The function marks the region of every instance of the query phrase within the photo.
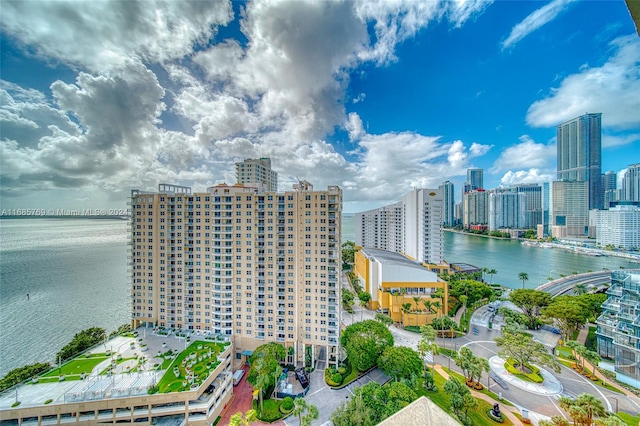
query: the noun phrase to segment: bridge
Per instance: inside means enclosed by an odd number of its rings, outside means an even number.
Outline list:
[[[539,286],[535,289],[549,293],[554,297],[567,294],[571,294],[576,285],[583,284],[588,288],[591,287],[598,287],[611,284],[611,270],[605,270],[603,271],[591,272],[563,277],[546,283]]]

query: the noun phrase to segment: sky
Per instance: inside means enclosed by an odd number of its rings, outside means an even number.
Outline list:
[[[467,168],[484,168],[484,188],[554,180],[556,173],[555,125],[587,112],[602,112],[602,171],[623,171],[627,165],[640,162],[640,39],[623,1],[400,1],[260,1],[256,2],[194,1],[3,1],[0,17],[0,208],[5,209],[123,209],[132,189],[156,191],[158,183],[176,183],[201,191],[217,183],[235,183],[235,162],[248,158],[270,157],[282,192],[299,179],[309,180],[317,190],[336,184],[344,189],[344,212],[352,213],[396,202],[414,187],[435,188],[446,180],[453,182],[459,200]]]

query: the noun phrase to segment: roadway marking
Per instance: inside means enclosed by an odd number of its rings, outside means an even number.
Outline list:
[[[555,402],[554,402],[552,397],[550,396],[548,396],[548,398],[549,400],[558,411],[565,419],[566,420],[568,420],[565,415],[564,413]]]

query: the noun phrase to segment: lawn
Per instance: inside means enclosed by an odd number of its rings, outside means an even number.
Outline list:
[[[193,384],[200,384],[209,375],[209,371],[215,369],[220,363],[216,356],[225,349],[230,343],[217,343],[205,341],[194,341],[183,351],[178,356],[168,367],[167,370],[158,384],[159,393],[179,392],[187,390],[191,387],[188,376],[187,366],[193,374]],[[211,356],[209,358],[209,352],[211,352]],[[178,372],[177,376],[174,371]]]
[[[446,372],[451,376],[453,376],[457,378],[462,382],[466,381],[465,380],[462,374],[456,372],[448,369],[449,368],[443,367]],[[478,392],[482,393],[489,396],[498,401],[499,399],[498,395],[488,390],[486,386],[484,386],[484,388]],[[514,406],[513,404],[508,401],[502,399],[501,404],[505,405]]]
[[[95,366],[110,358],[102,354],[102,356],[92,356],[88,358],[83,356],[66,363],[60,367],[53,370],[42,376],[43,377],[57,377],[61,375],[70,376],[75,375],[79,375],[84,372],[84,373],[89,374]]]
[[[420,396],[423,395],[432,400],[434,403],[447,412],[450,412],[450,407],[449,398],[443,389],[446,380],[436,371],[433,370],[434,380],[438,390],[437,392],[429,392],[421,388],[415,392]],[[468,414],[471,419],[474,426],[494,426],[499,424],[491,419],[486,415],[486,411],[490,410],[493,406],[485,401],[477,399],[478,403],[478,407],[474,410],[470,410]],[[505,422],[500,425],[510,426],[514,424],[505,416],[503,416]]]
[[[619,412],[618,415],[627,425],[632,426],[637,426],[640,422],[640,415],[638,415],[634,416],[628,413],[624,412]]]
[[[284,416],[279,410],[282,400],[266,399],[263,402],[263,410],[261,414],[257,400],[254,405],[259,414],[258,418],[262,421],[270,423],[282,418]]]

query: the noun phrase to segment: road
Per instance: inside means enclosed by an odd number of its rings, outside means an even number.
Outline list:
[[[572,293],[574,287],[579,284],[583,284],[588,288],[592,286],[598,287],[603,284],[610,284],[611,278],[611,271],[598,271],[596,272],[592,272],[564,277],[538,286],[537,289],[549,293],[554,297],[560,295]]]

